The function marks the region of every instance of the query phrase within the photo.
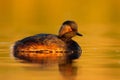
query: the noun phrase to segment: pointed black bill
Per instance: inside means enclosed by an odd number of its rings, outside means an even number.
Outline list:
[[[77,32],[76,35],[80,36],[84,36],[83,35]]]

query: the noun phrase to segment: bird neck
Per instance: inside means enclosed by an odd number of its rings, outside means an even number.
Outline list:
[[[65,38],[67,37],[61,37],[59,38],[65,42],[67,42],[71,40],[71,38],[67,38],[69,37]]]
[[[74,37],[76,35],[75,32],[71,32],[73,31],[66,33],[62,35],[58,35],[60,36],[58,37],[64,41],[68,41],[72,39],[72,37]]]
[[[73,36],[70,34],[65,34],[61,36],[59,36],[60,39],[66,42],[70,41],[71,40]]]

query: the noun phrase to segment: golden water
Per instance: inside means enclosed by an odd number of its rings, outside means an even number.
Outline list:
[[[120,0],[0,0],[0,80],[120,80]],[[78,23],[79,27],[79,31],[83,34],[83,37],[75,37],[74,39],[82,48],[82,56],[71,64],[48,64],[42,65],[25,63],[21,63],[17,60],[15,60],[12,56],[11,58],[10,46],[17,40],[24,38],[24,37],[40,33],[48,33],[57,34],[58,31],[61,24],[61,23],[66,20],[74,20]]]
[[[10,56],[10,51],[9,49],[12,43],[13,42],[0,42],[0,79],[9,80],[49,80],[47,79],[56,80],[108,80],[119,80],[120,78],[120,42],[117,40],[113,41],[108,39],[107,40],[103,38],[103,40],[99,40],[96,42],[94,42],[94,41],[90,43],[91,42],[82,41],[83,39],[80,40],[83,42],[81,42],[79,41],[77,36],[76,40],[81,43],[81,45],[83,52],[81,57],[73,62],[73,64],[61,64],[63,65],[55,64],[42,64],[44,65],[39,64],[21,63]]]

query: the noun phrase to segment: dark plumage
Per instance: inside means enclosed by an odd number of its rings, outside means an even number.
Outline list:
[[[73,21],[65,21],[62,25],[59,31],[59,35],[47,34],[38,34],[33,36],[27,37],[23,39],[16,42],[13,47],[13,55],[17,58],[29,61],[38,61],[38,62],[42,60],[44,57],[44,59],[48,59],[49,58],[50,60],[51,56],[53,59],[54,57],[57,58],[62,56],[63,57],[67,59],[75,59],[79,58],[80,54],[81,56],[81,51],[82,51],[79,45],[73,40],[72,41],[72,37],[77,36],[75,35],[82,36],[79,32],[78,34],[78,29],[76,28],[78,28],[77,24]]]

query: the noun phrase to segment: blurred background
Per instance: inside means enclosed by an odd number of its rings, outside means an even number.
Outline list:
[[[47,79],[56,80],[119,80],[120,78],[120,0],[0,0],[0,79],[9,80],[49,80]],[[74,40],[80,44],[82,48],[83,52],[81,57],[76,64],[77,65],[66,65],[68,66],[63,65],[61,69],[61,65],[57,65],[51,68],[47,69],[38,69],[31,67],[33,68],[27,69],[29,68],[24,69],[23,66],[26,67],[26,64],[19,63],[10,57],[10,47],[14,42],[27,36],[30,36],[35,34],[44,33],[58,34],[58,31],[62,23],[67,20],[74,20],[79,26],[79,32],[83,34],[83,37],[74,37]],[[63,78],[60,77],[63,76]]]
[[[62,23],[63,22],[66,20],[73,20],[77,22],[79,26],[79,31],[84,34],[83,35],[91,38],[100,37],[110,37],[116,39],[120,38],[119,36],[120,34],[120,1],[118,0],[74,0],[50,0],[0,0],[0,38],[1,36],[0,41],[15,41],[24,37],[30,35],[41,33],[48,33],[57,34],[58,32],[58,30]]]

